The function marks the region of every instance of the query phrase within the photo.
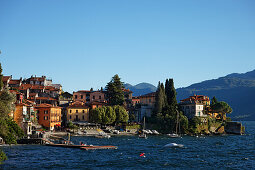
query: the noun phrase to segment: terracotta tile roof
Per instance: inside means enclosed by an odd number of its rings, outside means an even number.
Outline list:
[[[49,97],[30,97],[27,99],[32,100],[43,100],[56,101],[56,99]]]
[[[45,86],[45,90],[54,91],[58,91],[60,90],[52,86]]]
[[[139,96],[139,98],[150,97],[155,97],[156,93],[157,92],[151,92],[153,93],[149,93],[144,95]]]
[[[181,100],[182,102],[185,101],[210,101],[209,97],[208,96],[200,95],[193,95],[195,96],[191,96],[188,98]]]
[[[47,78],[45,77],[32,77],[28,79],[31,81],[43,81]]]
[[[84,93],[90,93],[92,91],[84,90],[80,90],[74,93],[78,93],[81,92]]]
[[[11,79],[11,76],[3,76],[2,82],[3,80],[3,82],[7,82],[7,80]]]
[[[34,107],[39,108],[46,108],[44,107],[52,108],[50,107],[55,108],[62,108],[58,106],[54,106],[50,104],[42,103],[44,104],[38,104]]]
[[[38,85],[26,84],[22,84],[19,88],[19,90],[23,90],[32,89],[37,89],[41,90],[44,89],[44,86]]]
[[[81,108],[88,109],[89,107],[87,105],[83,104],[84,105],[80,104],[73,104],[75,105],[71,105],[66,108]]]
[[[20,78],[19,80],[15,80],[13,79],[9,81],[9,84],[20,84],[21,82]]]
[[[24,94],[15,90],[9,90],[10,93],[20,94]]]

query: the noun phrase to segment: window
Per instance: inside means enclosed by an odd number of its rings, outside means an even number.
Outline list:
[[[83,121],[84,119],[84,114],[82,117]]]
[[[101,99],[101,96],[99,96],[99,99]]]
[[[78,115],[76,115],[76,120],[78,120]]]
[[[72,119],[72,116],[70,116],[70,119]]]
[[[95,96],[93,96],[93,99],[95,99]]]
[[[77,95],[75,95],[75,99],[77,99]]]
[[[78,113],[78,110],[76,110],[76,113]]]
[[[81,95],[81,99],[83,99],[83,95]]]
[[[151,99],[149,99],[149,103],[151,103]]]
[[[72,110],[70,110],[70,113],[72,113]]]
[[[84,109],[83,112],[84,113],[85,113]]]
[[[48,110],[46,110],[45,109],[44,114],[48,114]]]

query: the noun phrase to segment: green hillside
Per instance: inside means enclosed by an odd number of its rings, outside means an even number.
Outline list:
[[[253,71],[241,74],[236,73],[225,76],[217,79],[209,80],[194,84],[185,88],[181,88],[177,89],[177,99],[180,100],[188,97],[195,94],[200,95],[206,95],[211,98],[214,96],[220,100],[225,101],[233,108],[233,112],[230,116],[234,119],[239,120],[255,120],[255,104],[253,99],[255,95],[255,69]]]

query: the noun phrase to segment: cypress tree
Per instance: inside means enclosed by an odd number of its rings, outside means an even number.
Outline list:
[[[169,109],[170,113],[171,114],[176,114],[177,102],[176,95],[176,91],[174,87],[174,84],[173,79],[168,79],[170,80],[166,81],[166,86],[167,84],[166,91],[166,96],[168,105],[170,110]]]
[[[160,82],[159,81],[155,97],[155,107],[154,112],[156,116],[158,113],[162,113],[162,111],[164,103],[164,95],[162,87]]]

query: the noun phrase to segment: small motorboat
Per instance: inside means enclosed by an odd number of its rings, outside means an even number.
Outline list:
[[[140,133],[139,138],[143,138],[147,139],[148,138],[146,134],[144,133],[142,134],[141,135]]]
[[[159,135],[159,132],[155,130],[152,130],[152,133],[155,135]]]
[[[173,133],[172,134],[168,134],[166,135],[172,138],[176,138],[180,137],[180,135]]]
[[[101,133],[103,132],[100,133],[94,137],[98,138],[108,138],[108,140],[111,136],[105,133]]]
[[[170,144],[167,144],[163,147],[183,147],[185,145],[173,143],[168,143]]]

